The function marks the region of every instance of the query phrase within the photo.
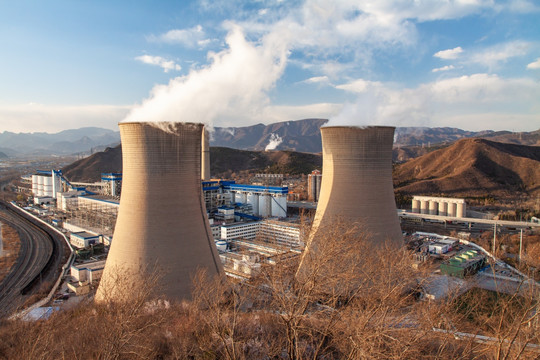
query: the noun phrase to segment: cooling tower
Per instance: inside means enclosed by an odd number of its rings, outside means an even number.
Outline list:
[[[316,247],[316,242],[324,240],[318,230],[330,225],[338,218],[352,223],[357,222],[371,235],[371,240],[376,243],[388,242],[400,246],[403,240],[396,209],[392,179],[392,150],[394,127],[373,126],[367,127],[340,127],[321,127],[323,151],[323,174],[319,200],[306,251]]]
[[[202,142],[202,152],[201,179],[204,180],[210,180],[211,178],[210,167],[210,158],[209,139],[209,135],[208,130],[204,129],[203,133]]]
[[[158,269],[160,277],[159,290],[173,300],[189,299],[191,295],[192,277],[198,269],[205,269],[210,276],[222,273],[222,267],[215,247],[202,198],[201,175],[201,137],[203,130],[203,124],[158,122],[154,123],[123,123],[119,125],[122,144],[123,164],[123,185],[118,216],[111,247],[96,298],[98,300],[124,300],[125,296],[116,282],[118,278],[136,282],[144,280],[144,271]],[[120,272],[127,276],[118,276]]]

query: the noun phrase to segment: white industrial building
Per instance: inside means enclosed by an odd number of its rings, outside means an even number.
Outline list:
[[[466,204],[464,199],[458,198],[430,197],[428,196],[414,196],[412,202],[412,212],[415,213],[444,216],[455,217],[461,218],[466,217]]]
[[[230,224],[221,226],[221,240],[228,241],[241,239],[252,240],[257,238],[263,241],[285,247],[302,247],[300,225],[288,222],[272,220],[265,220],[263,221]]]
[[[58,192],[62,192],[62,185],[61,172],[56,170],[44,171],[38,170],[36,174],[32,175],[32,192],[35,200],[33,201],[37,204],[41,203],[36,199],[43,198],[49,198],[56,199]]]
[[[81,232],[74,232],[70,234],[70,243],[74,246],[78,248],[85,248],[95,244],[100,243],[100,235],[98,235],[84,231],[79,231]]]
[[[263,218],[270,217],[275,217],[282,218],[286,217],[287,209],[287,201],[288,187],[263,186],[259,185],[246,185],[231,183],[224,183],[223,186],[224,191],[231,194],[231,203],[237,203],[250,204],[253,210],[253,214]]]

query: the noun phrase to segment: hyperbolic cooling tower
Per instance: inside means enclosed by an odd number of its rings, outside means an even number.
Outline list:
[[[321,131],[323,151],[323,174],[319,200],[306,251],[317,246],[313,243],[319,241],[318,230],[330,224],[338,218],[346,221],[357,222],[371,235],[371,239],[376,243],[388,242],[400,246],[403,240],[396,209],[392,179],[392,150],[394,131],[394,127],[379,126],[359,127],[338,126],[334,127],[322,127]]]
[[[122,279],[133,281],[144,281],[142,270],[151,272],[156,267],[161,274],[160,289],[170,298],[179,300],[191,298],[192,277],[198,268],[205,269],[210,276],[222,273],[222,266],[211,233],[202,196],[201,177],[201,137],[204,125],[195,123],[141,122],[139,123],[119,123],[122,144],[123,164],[123,185],[118,216],[111,247],[96,298],[100,300],[125,299],[125,294],[118,293],[115,282],[119,271],[126,274]]]

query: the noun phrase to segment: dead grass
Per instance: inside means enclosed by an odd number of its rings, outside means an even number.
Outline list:
[[[10,271],[16,260],[19,254],[20,248],[20,240],[19,235],[16,230],[11,227],[7,225],[3,224],[1,228],[3,249],[2,254],[0,257],[0,280],[1,282]]]

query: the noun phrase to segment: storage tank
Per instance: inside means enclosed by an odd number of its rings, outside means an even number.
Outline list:
[[[261,194],[259,197],[259,204],[258,215],[262,217],[269,217],[271,214],[271,202],[270,204],[271,199],[269,194]]]
[[[465,203],[457,203],[456,206],[456,217],[466,217]]]
[[[39,189],[38,180],[39,176],[37,175],[32,175],[32,192],[34,196],[38,196],[38,187]]]
[[[166,122],[133,122],[119,124],[122,145],[123,181],[119,211],[111,247],[96,297],[98,301],[121,301],[128,300],[122,285],[117,284],[120,272],[126,276],[119,277],[131,284],[145,281],[145,271],[153,271],[156,266],[160,276],[157,288],[170,299],[181,300],[191,298],[192,278],[198,269],[204,269],[210,277],[223,272],[206,214],[201,188],[201,140],[203,124]]]
[[[271,213],[272,217],[286,217],[287,202],[286,197],[285,195],[276,195],[271,198],[271,209],[272,207]]]
[[[438,215],[441,216],[447,216],[447,203],[443,201],[440,201],[438,205]]]
[[[448,203],[448,216],[452,217],[456,217],[456,204],[454,203]]]
[[[430,200],[429,203],[429,214],[432,215],[437,215],[438,208],[438,204],[437,201]]]
[[[338,217],[346,221],[359,222],[368,235],[373,244],[380,244],[387,241],[390,245],[402,246],[403,240],[396,209],[392,179],[392,146],[395,127],[379,126],[358,127],[336,126],[336,127],[321,127],[323,166],[323,174],[319,201],[314,220],[302,262],[303,263],[307,253],[317,248],[318,236],[318,229],[332,224]]]
[[[37,196],[44,196],[44,177],[40,175],[38,175],[37,178]]]
[[[247,203],[251,204],[253,209],[254,214],[257,215],[259,210],[259,195],[256,193],[252,192],[247,195]]]
[[[421,214],[429,214],[429,201],[425,200],[421,200],[420,203],[421,204],[420,209]]]
[[[52,177],[48,176],[43,176],[43,196],[47,196],[52,197],[53,195],[53,182]]]
[[[415,213],[420,213],[420,201],[418,200],[414,200],[413,198],[412,203],[412,212]]]

